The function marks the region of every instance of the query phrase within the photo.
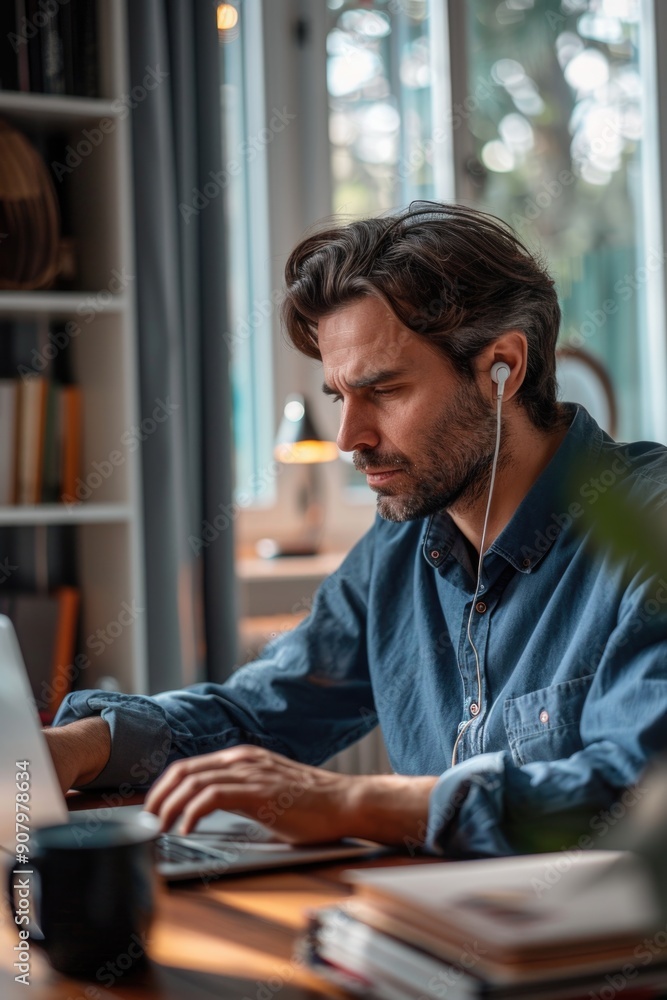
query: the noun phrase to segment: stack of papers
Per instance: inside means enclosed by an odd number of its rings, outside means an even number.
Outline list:
[[[356,994],[393,1000],[439,997],[455,1000],[481,997],[496,998],[540,997],[545,999],[621,995],[627,1000],[640,988],[644,997],[667,985],[667,932],[660,904],[642,861],[626,852],[597,851],[574,854],[563,853],[348,872],[345,877],[354,885],[354,895],[342,904],[313,912],[303,948],[310,964],[322,976]]]

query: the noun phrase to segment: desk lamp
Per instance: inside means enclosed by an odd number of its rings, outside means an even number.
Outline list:
[[[285,465],[304,465],[304,475],[297,491],[298,505],[303,524],[300,541],[291,543],[281,543],[274,539],[264,538],[257,543],[257,553],[265,558],[280,556],[312,555],[317,552],[323,523],[324,507],[321,494],[321,485],[315,466],[321,463],[333,461],[340,456],[335,442],[325,439],[317,432],[307,403],[303,395],[295,393],[288,396],[285,402],[282,419],[275,439],[274,458]]]

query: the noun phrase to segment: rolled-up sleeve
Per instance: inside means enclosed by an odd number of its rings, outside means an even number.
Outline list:
[[[86,787],[110,787],[125,781],[139,788],[148,785],[175,759],[216,751],[241,743],[259,745],[308,764],[320,764],[370,731],[378,723],[369,676],[366,642],[367,599],[374,541],[372,530],[355,546],[338,571],[323,583],[316,595],[310,615],[296,628],[268,645],[259,659],[239,669],[223,684],[204,683],[152,696],[85,690],[72,693],[65,698],[52,724],[58,726],[99,714],[110,725],[112,742],[111,756],[103,772]]]
[[[584,703],[579,728],[583,748],[566,759],[547,760],[518,764],[508,751],[481,754],[455,765],[440,777],[430,797],[427,846],[432,852],[452,856],[499,856],[531,850],[554,850],[572,847],[567,838],[580,838],[603,847],[603,839],[610,826],[606,812],[627,788],[637,782],[650,759],[667,748],[667,615],[664,605],[654,597],[662,581],[653,580],[629,585],[620,608],[618,626],[609,638]]]

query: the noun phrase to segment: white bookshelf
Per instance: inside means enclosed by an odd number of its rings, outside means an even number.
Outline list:
[[[139,424],[133,223],[131,159],[131,118],[117,98],[129,92],[127,37],[124,6],[114,0],[97,0],[99,61],[101,97],[97,99],[0,91],[0,116],[28,132],[63,133],[74,147],[82,139],[82,129],[94,127],[102,118],[112,119],[114,126],[68,177],[72,224],[79,257],[79,287],[71,291],[0,292],[0,320],[41,318],[77,322],[80,332],[69,342],[74,378],[82,386],[83,408],[81,479],[85,480],[112,451],[120,451],[124,460],[94,489],[92,497],[74,505],[0,506],[0,526],[44,527],[51,525],[75,525],[78,583],[81,589],[81,649],[92,662],[79,680],[82,687],[96,687],[102,678],[111,678],[121,690],[138,693],[147,691],[145,596],[140,468],[140,450],[122,444],[123,434]],[[100,654],[92,654],[85,640],[117,620],[126,606],[141,610]],[[114,274],[131,276],[120,290],[114,288]]]

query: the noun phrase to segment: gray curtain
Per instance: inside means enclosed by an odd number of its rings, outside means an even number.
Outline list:
[[[217,195],[203,208],[190,213],[195,191],[222,169],[220,70],[215,4],[208,0],[128,0],[132,117],[141,415],[147,422],[142,454],[150,691],[156,692],[206,679],[222,680],[231,673],[237,651],[233,561],[233,524],[214,535],[202,527],[232,500],[231,390],[223,333],[228,328],[225,283],[225,234],[223,196]],[[156,406],[163,419],[151,430]]]

